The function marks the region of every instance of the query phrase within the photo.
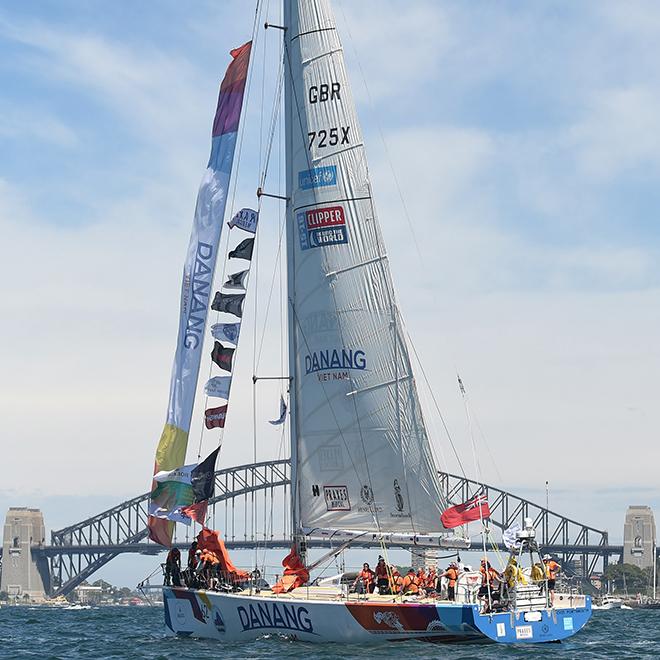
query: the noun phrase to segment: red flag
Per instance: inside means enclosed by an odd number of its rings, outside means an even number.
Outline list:
[[[204,500],[181,508],[181,513],[189,517],[203,526],[205,522],[208,508],[208,500]]]
[[[486,496],[482,494],[476,496],[464,503],[449,508],[444,511],[441,516],[441,520],[445,528],[451,529],[470,522],[482,519],[486,519],[490,517],[490,511]]]
[[[207,429],[218,428],[224,428],[227,412],[228,405],[223,405],[218,407],[205,410],[205,425]]]
[[[297,552],[295,544],[294,544],[289,554],[283,559],[282,564],[285,570],[282,577],[272,588],[272,593],[285,593],[305,584],[309,579],[309,572],[304,565]]]

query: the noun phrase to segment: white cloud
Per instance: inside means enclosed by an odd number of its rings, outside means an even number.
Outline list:
[[[588,102],[589,107],[582,119],[570,129],[569,136],[575,147],[578,165],[590,177],[607,180],[635,168],[644,168],[644,176],[658,176],[660,163],[660,118],[656,110],[660,101],[660,88],[636,87],[618,88],[595,92]]]
[[[51,143],[61,147],[76,147],[79,143],[79,139],[74,128],[55,117],[43,113],[39,114],[31,113],[24,108],[10,107],[6,105],[0,105],[0,138],[20,139],[33,138],[41,142]]]
[[[609,32],[582,40],[584,24],[566,27],[558,46],[530,10],[521,17],[490,8],[486,17],[466,5],[420,4],[401,17],[400,3],[344,3],[373,94],[385,113],[406,102],[408,128],[387,127],[388,143],[424,259],[421,268],[388,166],[372,127],[368,143],[376,197],[403,307],[433,386],[464,456],[470,452],[454,371],[460,369],[506,485],[537,485],[549,478],[556,488],[613,483],[656,484],[655,460],[620,461],[622,447],[639,457],[657,457],[655,392],[659,391],[657,246],[630,233],[624,240],[594,232],[593,218],[608,213],[608,190],[623,172],[656,172],[657,160],[656,82],[617,78],[602,83],[619,54],[607,52]],[[164,414],[174,345],[180,272],[199,178],[207,154],[210,117],[215,103],[217,78],[226,61],[226,39],[199,29],[203,52],[221,53],[212,63],[191,48],[189,56],[177,56],[164,44],[131,44],[98,30],[86,32],[24,23],[8,35],[30,47],[30,56],[18,57],[33,77],[92,97],[141,140],[124,144],[134,187],[105,194],[102,176],[86,187],[73,180],[70,186],[95,212],[94,223],[73,229],[54,226],[50,208],[33,208],[28,185],[10,171],[0,188],[0,278],[3,282],[3,381],[0,411],[13,465],[26,465],[44,492],[66,494],[94,492],[129,496],[146,489]],[[222,456],[224,465],[251,461],[251,345],[242,344],[235,394]],[[509,80],[529,84],[529,125],[500,127],[490,116],[508,110],[506,94],[492,93]],[[489,110],[482,115],[430,117],[419,127],[417,107],[436,107],[464,94]],[[262,373],[279,373],[277,322],[268,332]],[[267,420],[276,412],[278,391],[262,386],[258,419]],[[261,457],[277,455],[280,437],[260,434]],[[26,492],[22,469],[8,472],[3,488]],[[263,254],[274,247],[275,221],[261,224]],[[67,118],[59,116],[61,146],[74,146],[77,132],[66,133]],[[529,228],[545,219],[561,228],[561,240],[546,227]],[[269,287],[270,265],[264,264],[261,278]],[[637,50],[626,61],[639,62],[645,57]],[[492,466],[486,466],[488,479],[497,480]],[[252,189],[241,180],[246,200]],[[244,168],[257,170],[246,156]]]

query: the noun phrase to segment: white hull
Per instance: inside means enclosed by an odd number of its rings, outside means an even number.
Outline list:
[[[367,600],[347,600],[331,590],[315,588],[299,588],[299,594],[274,595],[267,591],[257,595],[238,593],[234,594],[178,588],[164,588],[165,623],[171,632],[178,635],[231,641],[250,640],[269,634],[278,634],[307,642],[372,643],[387,641],[417,640],[437,643],[482,641],[513,642],[532,642],[555,641],[576,633],[588,620],[591,608],[589,599],[581,596],[569,607],[562,609],[481,615],[478,605],[431,601],[405,602],[389,597],[371,597]]]

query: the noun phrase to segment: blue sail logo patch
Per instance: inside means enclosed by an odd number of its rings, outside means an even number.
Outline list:
[[[323,187],[329,187],[337,185],[337,172],[336,165],[330,165],[302,171],[298,173],[299,186],[301,190],[308,190]]]

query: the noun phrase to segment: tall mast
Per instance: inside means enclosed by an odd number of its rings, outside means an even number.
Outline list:
[[[295,286],[295,247],[293,242],[295,238],[293,206],[293,133],[292,121],[294,104],[293,95],[293,83],[289,58],[291,34],[289,27],[291,23],[292,9],[291,4],[293,0],[283,0],[284,46],[285,136],[286,220],[287,290],[288,342],[290,422],[291,479],[291,509],[292,534],[295,539],[298,535],[299,527],[298,488],[297,477],[298,460],[297,453],[298,419],[297,392],[293,382],[296,377],[296,364],[297,346],[295,328],[294,290]]]

